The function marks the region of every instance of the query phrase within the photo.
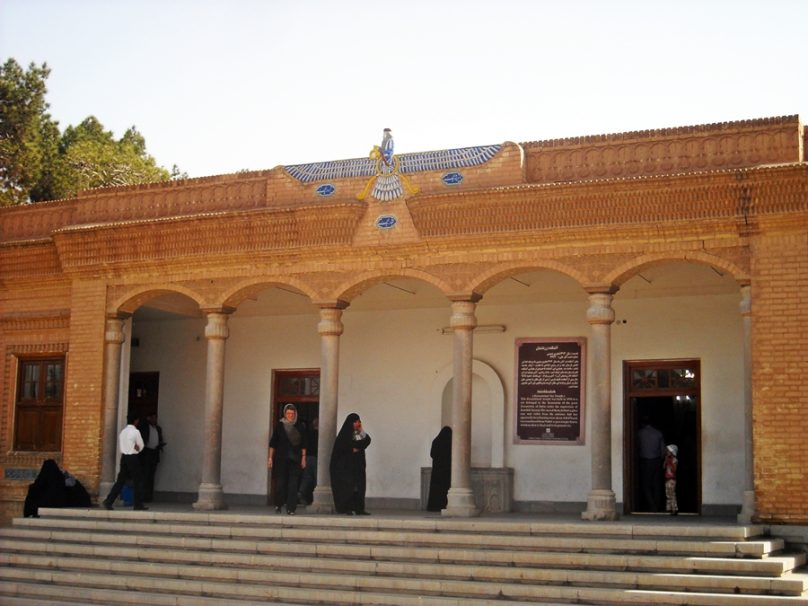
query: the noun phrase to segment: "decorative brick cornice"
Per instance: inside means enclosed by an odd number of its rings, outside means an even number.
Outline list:
[[[738,171],[718,171],[697,174],[594,181],[566,184],[527,185],[472,192],[453,193],[419,197],[408,202],[413,221],[422,237],[465,236],[486,233],[517,232],[633,224],[643,224],[653,227],[675,222],[751,219],[761,213],[808,211],[808,164],[796,164],[787,166]]]
[[[350,246],[355,228],[364,211],[365,204],[357,202],[321,207],[307,207],[223,213],[211,213],[190,217],[176,217],[159,220],[122,222],[113,224],[76,226],[57,231],[54,236],[63,268],[68,272],[85,268],[137,262],[162,262],[176,258],[185,258],[203,255],[209,258],[238,253],[254,253],[338,245]]]
[[[527,157],[527,180],[534,183],[568,182],[595,179],[667,174],[718,169],[738,169],[767,164],[801,162],[804,158],[799,141],[803,132],[797,115],[784,117],[608,135],[602,135],[524,143]]]
[[[61,268],[55,245],[51,238],[30,241],[0,244],[0,275],[4,279],[41,277],[51,275],[57,275],[61,273]]]
[[[799,115],[784,116],[715,123],[638,131],[630,131],[618,133],[591,135],[544,140],[521,143],[523,148],[530,149],[537,147],[561,147],[577,145],[589,145],[613,142],[624,142],[646,140],[665,137],[676,137],[698,135],[706,135],[724,132],[736,132],[744,130],[754,130],[771,127],[790,126],[799,123]]]
[[[31,313],[23,312],[4,314],[0,314],[0,331],[37,331],[69,328],[70,313],[68,309],[45,312],[41,312]]]

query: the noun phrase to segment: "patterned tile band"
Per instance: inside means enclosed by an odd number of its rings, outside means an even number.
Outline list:
[[[413,153],[397,156],[400,162],[400,173],[410,173],[437,170],[447,170],[479,165],[488,161],[500,151],[502,145],[491,145],[438,151]],[[377,174],[377,161],[369,158],[354,159],[284,166],[285,170],[294,178],[304,183],[356,177],[370,177]]]
[[[11,480],[27,480],[34,481],[38,475],[39,470],[35,469],[29,469],[25,468],[21,469],[17,468],[6,468],[4,471],[4,479]]]

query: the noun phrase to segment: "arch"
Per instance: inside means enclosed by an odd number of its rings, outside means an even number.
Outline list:
[[[227,307],[236,308],[246,299],[255,294],[263,290],[276,286],[285,286],[296,289],[306,296],[313,302],[316,298],[316,292],[309,285],[302,281],[292,277],[285,277],[282,279],[269,279],[263,278],[257,281],[253,279],[244,280],[231,287],[222,294],[222,305]]]
[[[350,302],[357,296],[369,288],[385,280],[399,278],[414,278],[430,284],[447,296],[454,291],[448,284],[435,276],[424,271],[411,269],[399,269],[394,271],[380,270],[365,272],[347,282],[342,283],[335,291],[334,299]]]
[[[565,264],[550,260],[529,260],[500,265],[488,270],[477,277],[470,290],[482,294],[503,280],[511,276],[528,271],[543,270],[552,270],[563,274],[575,280],[583,289],[588,280],[581,272]]]
[[[741,284],[749,281],[749,274],[733,262],[711,254],[695,251],[682,251],[680,252],[668,252],[644,255],[623,264],[619,266],[606,275],[603,281],[604,283],[613,284],[619,287],[639,272],[648,267],[676,261],[695,262],[723,270],[730,274]]]
[[[504,387],[499,376],[491,366],[477,359],[472,359],[472,375],[478,376],[488,388],[491,400],[491,418],[486,420],[490,423],[491,431],[491,468],[504,468],[505,428],[506,404]],[[430,390],[430,401],[442,403],[443,393],[449,383],[453,378],[453,364],[449,363],[440,370],[433,381]],[[435,409],[440,413],[440,407],[436,405]]]
[[[166,294],[181,294],[191,299],[201,308],[210,307],[199,293],[183,286],[173,285],[159,285],[139,286],[119,298],[110,305],[110,315],[125,314],[131,315],[139,308],[150,300]]]

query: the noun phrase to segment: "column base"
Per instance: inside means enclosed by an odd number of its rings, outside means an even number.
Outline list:
[[[98,499],[99,503],[105,499],[109,494],[114,484],[114,482],[105,481],[101,481],[99,485]]]
[[[475,517],[479,515],[480,511],[476,504],[474,497],[473,492],[470,488],[450,488],[448,495],[448,503],[446,509],[442,510],[441,515],[448,517]]]
[[[591,490],[587,500],[587,510],[581,513],[582,520],[595,521],[612,521],[618,519],[615,496],[612,490],[605,489]]]
[[[321,514],[325,514],[334,513],[334,509],[332,493],[330,486],[317,486],[313,493],[313,500],[312,504],[306,507],[306,511]]]
[[[201,483],[199,488],[198,495],[198,500],[192,505],[193,509],[200,510],[223,510],[228,508],[224,501],[222,486],[218,484]]]
[[[756,506],[755,497],[755,490],[746,490],[743,495],[743,501],[741,510],[737,516],[737,522],[741,524],[751,524],[755,513]]]

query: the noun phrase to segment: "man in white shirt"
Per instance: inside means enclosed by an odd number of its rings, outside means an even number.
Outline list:
[[[134,510],[147,510],[143,503],[143,476],[139,458],[139,453],[144,449],[144,443],[141,435],[137,427],[139,422],[137,415],[130,413],[127,419],[127,425],[119,435],[119,443],[121,454],[120,469],[116,480],[109,493],[102,503],[107,510],[113,510],[113,504],[119,495],[126,481],[131,479],[133,487]]]

